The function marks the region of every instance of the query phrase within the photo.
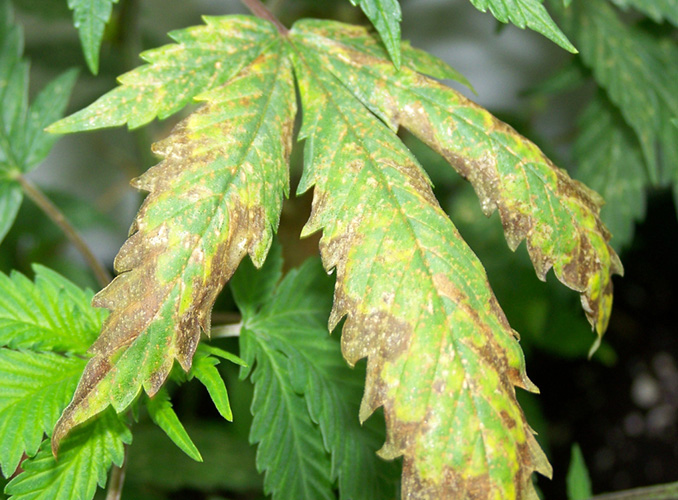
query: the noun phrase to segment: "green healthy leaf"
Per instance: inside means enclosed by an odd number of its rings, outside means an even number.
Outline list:
[[[470,0],[473,5],[482,12],[486,12],[489,9],[493,16],[499,21],[503,23],[509,22],[522,29],[527,27],[540,33],[550,39],[563,48],[573,53],[577,53],[577,49],[572,44],[565,35],[555,23],[542,4],[543,0]]]
[[[54,133],[66,133],[127,124],[130,129],[144,125],[157,117],[163,119],[175,113],[191,102],[199,95],[222,86],[252,64],[255,59],[270,50],[274,52],[278,33],[271,23],[249,16],[205,17],[206,26],[197,26],[169,33],[177,43],[150,50],[141,54],[141,58],[149,63],[119,77],[120,86],[103,96],[86,108],[52,125],[48,130]]]
[[[209,334],[211,308],[218,294],[247,252],[257,266],[263,263],[279,220],[283,194],[289,193],[288,161],[295,110],[295,96],[291,68],[285,56],[283,45],[270,43],[266,52],[244,67],[227,84],[198,95],[206,104],[178,125],[169,138],[155,145],[153,150],[165,159],[133,182],[136,188],[150,191],[132,227],[131,235],[116,257],[115,266],[119,276],[94,298],[93,305],[110,309],[111,313],[91,351],[94,357],[88,364],[72,402],[62,415],[53,436],[55,450],[60,439],[73,427],[111,404],[118,411],[125,409],[143,388],[151,397],[160,388],[176,360],[188,372],[202,331]],[[233,25],[227,20],[214,20],[213,25]],[[186,50],[177,63],[182,64],[192,51]],[[188,29],[186,33],[200,33],[200,29]],[[218,73],[211,79],[222,80]]]
[[[39,94],[32,106],[28,107],[28,63],[22,58],[23,40],[21,30],[13,19],[13,14],[8,0],[0,0],[0,243],[14,222],[23,198],[21,188],[17,178],[21,173],[27,172],[38,163],[43,160],[56,138],[44,132],[44,127],[62,115],[67,103],[76,75],[74,71],[66,72],[51,83]]]
[[[624,24],[610,5],[603,0],[577,0],[570,9],[562,9],[563,23],[578,43],[584,63],[591,68],[598,84],[605,89],[610,99],[620,110],[627,123],[635,132],[641,145],[651,183],[655,185],[662,180],[678,180],[678,131],[669,121],[678,115],[678,95],[675,91],[675,83],[678,78],[678,50],[667,40],[652,36],[638,28]],[[663,148],[663,172],[657,154],[658,144]]]
[[[166,390],[162,387],[154,397],[147,400],[146,407],[153,422],[161,428],[165,433],[184,453],[197,462],[203,462],[202,457],[198,449],[192,441],[173,409]]]
[[[618,112],[603,94],[598,94],[591,103],[582,116],[580,122],[581,131],[574,145],[574,153],[578,163],[577,177],[587,185],[599,192],[605,200],[601,213],[601,217],[613,235],[612,244],[618,249],[628,245],[632,240],[635,222],[643,219],[645,215],[645,190],[649,183],[644,168],[642,153],[633,131],[627,126]]]
[[[588,500],[592,495],[590,478],[588,472],[581,449],[578,444],[573,444],[571,454],[571,459],[567,475],[567,488],[568,500]]]
[[[96,75],[98,73],[99,61],[99,53],[103,38],[104,28],[110,19],[113,5],[118,0],[68,0],[68,7],[73,10],[74,26],[78,29],[81,43],[87,64],[91,72]]]
[[[82,290],[55,272],[37,264],[32,267],[36,274],[34,283],[20,273],[14,272],[9,276],[0,273],[0,345],[16,349],[48,350],[78,354],[83,354],[95,339],[107,314],[106,311],[94,309],[90,306],[93,293],[89,290]]]
[[[525,374],[523,356],[515,336],[489,287],[484,270],[437,203],[425,172],[391,130],[374,117],[351,91],[351,79],[364,80],[358,66],[335,72],[336,64],[350,64],[356,55],[350,48],[323,38],[322,29],[331,23],[303,21],[290,32],[295,49],[295,66],[304,112],[301,137],[306,139],[304,175],[299,184],[300,193],[314,186],[313,213],[302,234],[322,229],[321,252],[325,268],[337,270],[334,304],[329,323],[331,329],[346,315],[342,338],[342,352],[350,364],[368,356],[365,392],[359,416],[362,422],[379,406],[383,406],[389,436],[379,454],[388,459],[404,455],[403,497],[434,498],[467,498],[475,495],[484,498],[532,498],[535,494],[530,476],[534,470],[549,475],[551,470],[515,399],[515,386],[536,390]],[[360,54],[370,70],[382,71],[388,62]],[[388,87],[363,86],[363,92],[379,92],[389,99]],[[404,101],[404,113],[415,112],[412,105]],[[397,75],[391,63],[385,75]],[[402,75],[414,74],[402,67]]]
[[[623,271],[618,257],[608,242],[610,235],[598,216],[602,200],[599,195],[580,183],[571,179],[565,171],[558,168],[532,143],[457,92],[405,67],[397,73],[386,60],[342,43],[335,42],[330,35],[342,29],[341,24],[310,20],[297,23],[291,33],[310,48],[309,61],[325,69],[351,91],[352,95],[394,130],[403,126],[444,157],[464,177],[470,181],[480,198],[483,212],[488,216],[498,209],[509,246],[513,251],[524,238],[538,277],[543,280],[551,267],[560,281],[581,294],[582,304],[590,322],[601,336],[607,327],[612,303],[612,275]]]
[[[224,381],[215,366],[219,364],[219,360],[212,356],[204,355],[199,352],[195,357],[191,368],[190,375],[194,376],[206,387],[215,406],[222,417],[228,421],[233,421],[233,416],[229,402],[227,390]]]
[[[26,460],[21,464],[24,471],[7,485],[6,492],[10,494],[12,500],[90,500],[94,495],[97,485],[104,488],[107,478],[107,473],[112,464],[121,465],[124,457],[124,444],[130,444],[133,437],[121,417],[110,411],[85,426],[76,430],[63,444],[57,461],[50,451],[49,440],[44,440],[41,450],[35,458]]]
[[[269,328],[266,322],[268,311],[274,304],[277,294],[262,307],[261,313],[245,318],[240,337],[240,352],[248,367],[241,369],[241,380],[251,374],[251,380],[254,385],[254,394],[251,410],[254,417],[250,432],[250,442],[258,444],[256,461],[258,470],[265,472],[264,491],[278,500],[304,498],[333,499],[330,460],[323,447],[322,437],[319,430],[311,420],[304,398],[295,391],[290,374],[291,364],[277,337],[284,337],[285,331],[279,333],[278,328]],[[295,323],[293,334],[297,339],[300,331],[318,324],[316,316],[323,314],[322,305],[315,304],[308,290],[301,286],[295,290],[292,297],[297,299],[296,307],[284,311],[285,316]],[[234,281],[231,286],[235,291],[247,285],[242,281]],[[268,268],[276,274],[280,273],[281,261]],[[252,304],[238,302],[243,311],[251,310]],[[296,277],[296,271],[291,272],[281,285]],[[243,297],[242,289],[233,295]]]
[[[654,21],[659,23],[667,20],[678,27],[678,4],[673,0],[612,0],[616,5],[626,10],[631,7],[651,17]]]
[[[367,17],[373,24],[380,36],[396,68],[400,68],[401,60],[400,37],[400,23],[402,19],[402,14],[398,0],[350,0],[353,5],[359,5]]]
[[[394,464],[379,460],[374,454],[384,437],[370,426],[361,427],[356,419],[364,377],[363,370],[350,370],[341,358],[339,342],[329,337],[326,325],[331,304],[332,282],[325,274],[317,258],[305,262],[300,269],[291,271],[276,290],[270,301],[257,314],[244,316],[245,329],[241,341],[252,361],[270,356],[275,358],[254,367],[255,391],[263,391],[261,384],[272,378],[281,377],[280,386],[290,392],[289,400],[296,402],[299,395],[303,395],[307,406],[306,411],[296,413],[296,404],[288,407],[290,427],[308,426],[309,411],[312,421],[320,427],[311,426],[314,449],[321,441],[332,456],[330,478],[338,481],[341,498],[357,500],[391,499],[395,497]],[[258,426],[267,425],[268,429],[260,428],[259,467],[267,471],[268,487],[277,494],[276,498],[310,498],[285,494],[288,487],[283,481],[286,476],[279,470],[286,467],[281,458],[293,456],[301,468],[307,467],[303,458],[295,456],[305,452],[293,443],[302,439],[294,436],[284,444],[285,450],[279,457],[269,451],[280,445],[276,432],[280,427],[271,425],[266,419],[268,405],[286,404],[287,399],[276,396],[277,402],[255,397],[252,409]],[[230,283],[235,295],[249,286],[242,276],[254,274],[251,269],[239,271]],[[280,261],[270,265],[268,260],[260,274],[278,275],[281,266]],[[325,467],[322,478],[315,483],[325,484],[328,471]],[[246,302],[238,301],[241,310],[252,309]],[[274,372],[257,376],[257,370],[269,370]],[[244,376],[251,370],[245,369],[240,372]],[[281,372],[274,371],[276,366],[283,367]],[[294,490],[303,491],[300,484]]]
[[[24,452],[30,457],[36,454],[45,433],[50,433],[61,412],[71,398],[87,360],[77,357],[67,357],[60,354],[45,352],[17,351],[4,348],[0,348],[0,423],[0,466],[5,477],[10,477],[17,467]]]

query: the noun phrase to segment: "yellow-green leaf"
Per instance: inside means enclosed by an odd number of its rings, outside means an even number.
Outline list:
[[[288,192],[288,160],[295,107],[295,97],[291,68],[280,43],[254,60],[227,83],[199,96],[206,104],[179,124],[168,138],[154,146],[154,150],[164,160],[132,183],[149,193],[132,227],[131,235],[116,257],[115,266],[119,276],[94,298],[94,305],[112,310],[100,336],[90,350],[92,356],[74,396],[57,425],[52,439],[55,451],[60,439],[74,426],[111,405],[118,411],[125,409],[143,388],[151,396],[157,392],[167,377],[176,359],[184,370],[188,371],[202,331],[209,334],[211,309],[217,295],[247,252],[257,266],[263,263],[279,220],[283,194]]]
[[[294,61],[304,112],[301,136],[306,139],[304,175],[300,183],[300,192],[314,187],[313,211],[303,235],[322,229],[321,252],[326,270],[336,269],[337,277],[330,329],[346,316],[342,337],[342,351],[350,365],[367,356],[367,380],[359,417],[363,422],[378,407],[383,405],[388,434],[380,456],[389,459],[404,455],[403,498],[527,498],[534,495],[531,476],[533,470],[549,475],[551,470],[515,398],[515,386],[536,390],[525,374],[523,357],[515,332],[511,329],[488,284],[484,269],[438,204],[423,169],[395,135],[366,108],[331,72],[331,65],[309,35],[295,29],[290,33],[295,50]]]
[[[397,72],[388,61],[373,54],[334,40],[326,36],[329,24],[336,24],[331,30],[337,31],[336,23],[305,21],[295,24],[294,34],[312,49],[315,64],[326,68],[359,100],[395,130],[402,125],[448,160],[451,165],[474,186],[486,216],[498,209],[510,248],[515,249],[524,238],[538,276],[543,280],[551,267],[561,282],[580,293],[583,307],[590,322],[601,336],[606,329],[612,305],[612,274],[622,274],[622,267],[618,257],[609,244],[610,235],[598,216],[603,201],[596,193],[569,177],[565,171],[556,167],[536,146],[490,114],[455,91],[407,67]],[[346,31],[354,31],[356,27],[347,27]]]

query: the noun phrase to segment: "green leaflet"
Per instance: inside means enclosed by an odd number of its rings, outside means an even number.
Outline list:
[[[17,351],[4,348],[0,348],[0,417],[0,463],[4,477],[10,477],[16,469],[24,452],[30,457],[36,454],[45,433],[50,433],[61,412],[71,398],[86,362],[82,358],[64,356],[60,354],[48,352]]]
[[[130,129],[142,126],[157,117],[163,119],[175,113],[192,101],[197,95],[219,87],[229,81],[268,49],[275,50],[276,30],[270,23],[248,16],[230,16],[220,18],[204,17],[206,24],[172,32],[169,36],[178,43],[143,52],[140,57],[151,64],[142,66],[119,77],[120,86],[103,96],[86,108],[52,125],[48,131],[55,133],[66,133],[127,124]]]
[[[153,398],[149,398],[146,405],[150,416],[154,423],[160,427],[165,433],[184,453],[197,462],[203,462],[203,458],[174,411],[167,392],[164,388],[161,388]]]
[[[302,234],[322,229],[321,252],[326,270],[336,268],[337,278],[330,328],[347,316],[342,335],[342,351],[350,365],[367,356],[367,378],[360,416],[362,422],[378,407],[383,405],[389,435],[380,453],[385,459],[404,455],[403,497],[432,498],[465,498],[483,491],[484,498],[521,498],[533,496],[531,474],[535,470],[548,475],[551,471],[515,399],[515,386],[536,390],[525,375],[523,357],[515,336],[488,285],[484,270],[435,200],[425,173],[393,132],[371,114],[330,72],[331,64],[298,24],[290,34],[296,50],[294,62],[305,113],[300,137],[306,138],[304,175],[298,188],[302,192],[314,185],[313,212]]]
[[[568,500],[588,500],[592,495],[591,486],[591,482],[581,449],[577,443],[572,446],[570,465],[567,474],[567,486]]]
[[[342,43],[338,43],[326,36],[329,24],[331,32],[341,28],[337,23],[310,21],[297,22],[292,34],[313,49],[314,63],[327,69],[366,106],[394,130],[400,125],[406,128],[439,153],[473,185],[479,196],[484,213],[489,216],[495,210],[499,210],[509,247],[514,250],[523,239],[527,239],[527,248],[538,276],[543,280],[551,266],[561,282],[581,293],[582,303],[589,321],[601,336],[606,329],[612,304],[611,274],[623,272],[621,263],[608,242],[610,235],[598,216],[602,198],[582,184],[569,178],[566,172],[554,166],[536,146],[488,113],[453,90],[405,67],[397,72],[384,60]]]
[[[580,120],[580,132],[575,143],[574,152],[578,162],[577,177],[583,182],[600,193],[606,201],[601,211],[601,217],[613,235],[612,244],[618,249],[628,245],[633,237],[635,222],[645,217],[645,190],[649,183],[645,172],[642,154],[635,136],[614,107],[603,94],[599,93],[584,112]]]
[[[10,500],[90,500],[94,495],[97,485],[104,487],[106,483],[108,470],[112,464],[121,465],[124,457],[124,444],[130,444],[133,437],[121,417],[110,411],[85,426],[76,430],[63,444],[57,461],[50,451],[48,439],[44,441],[42,448],[37,456],[22,463],[24,471],[7,485],[6,492],[12,495]]]
[[[252,409],[255,419],[251,437],[258,445],[258,467],[266,471],[267,491],[273,491],[275,498],[333,498],[328,489],[337,479],[341,499],[373,500],[394,498],[397,471],[393,464],[379,460],[375,454],[384,437],[369,424],[361,427],[357,420],[358,406],[364,378],[363,370],[350,370],[342,359],[338,342],[329,337],[326,324],[331,304],[331,284],[317,259],[306,261],[300,269],[291,271],[274,291],[258,313],[245,315],[241,342],[243,354],[251,364],[256,359],[251,376],[256,388]],[[282,264],[279,258],[268,259],[261,271],[255,272],[251,264],[244,262],[230,283],[235,296],[241,296],[254,280],[264,281],[266,276],[279,276]],[[307,461],[307,455],[319,456],[321,467],[313,467]],[[280,429],[289,429],[289,438],[281,442],[279,435]],[[247,301],[239,300],[238,305],[243,311],[252,309]],[[322,450],[324,442],[324,449],[332,454],[331,468]],[[300,493],[311,487],[318,488],[313,495]],[[243,377],[250,373],[250,368],[240,371]],[[286,482],[295,477],[292,485]],[[277,388],[270,388],[272,382]]]
[[[678,4],[673,0],[610,0],[615,4],[624,9],[631,7],[649,16],[657,23],[667,20],[678,27]]]
[[[110,19],[113,5],[118,0],[68,0],[68,7],[73,10],[74,22],[74,26],[78,29],[82,47],[88,67],[93,74],[98,74],[99,58],[99,54],[104,32],[104,28]]]
[[[526,27],[538,32],[550,39],[563,48],[575,54],[577,50],[558,27],[552,19],[542,4],[543,0],[470,0],[473,5],[482,12],[486,12],[489,9],[493,16],[502,23],[510,22],[523,30]]]
[[[133,182],[137,188],[150,191],[133,225],[130,237],[116,257],[115,266],[120,275],[94,298],[93,305],[112,310],[100,336],[91,349],[92,356],[74,397],[54,429],[53,444],[55,451],[61,438],[74,426],[111,405],[118,411],[125,409],[143,388],[152,397],[167,378],[176,358],[185,371],[189,371],[201,330],[209,334],[211,309],[217,295],[247,252],[258,266],[263,263],[279,219],[283,193],[288,193],[287,159],[289,155],[295,105],[292,73],[281,43],[254,59],[224,86],[214,88],[197,96],[206,104],[179,124],[167,139],[155,145],[153,150],[165,159]]]
[[[28,63],[22,58],[23,40],[21,30],[13,20],[13,14],[8,0],[0,0],[0,242],[2,241],[15,219],[23,198],[22,189],[16,177],[27,172],[44,159],[57,138],[44,132],[44,128],[63,114],[77,73],[69,70],[55,79],[40,92],[29,108],[28,101]]]
[[[14,272],[9,276],[0,273],[0,345],[15,349],[46,350],[78,354],[83,354],[95,339],[107,314],[106,311],[94,309],[90,306],[93,293],[89,290],[82,290],[69,281],[47,268],[36,264],[33,268],[36,274],[34,282],[19,273]]]
[[[359,5],[367,17],[373,24],[380,36],[396,68],[399,68],[401,63],[400,32],[400,23],[402,19],[402,14],[398,0],[350,0],[353,5]]]
[[[678,95],[675,91],[675,83],[678,78],[678,52],[672,45],[637,28],[624,24],[610,5],[602,0],[578,0],[568,9],[562,9],[563,24],[577,41],[584,63],[591,68],[598,84],[605,89],[610,99],[619,109],[629,126],[635,131],[643,151],[651,184],[678,181],[678,131],[669,121],[678,115]],[[657,145],[662,146],[662,165],[657,154]]]

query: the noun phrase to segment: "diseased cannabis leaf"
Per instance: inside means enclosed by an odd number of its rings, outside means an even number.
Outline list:
[[[503,23],[511,22],[513,24],[522,29],[527,27],[542,34],[563,48],[573,53],[577,53],[576,49],[552,19],[542,4],[543,0],[470,0],[473,5],[482,12],[485,12],[489,9],[493,16],[499,21]]]
[[[252,295],[251,283],[268,283],[270,278],[279,277],[282,267],[279,249],[275,246],[261,271],[256,272],[251,264],[245,260],[230,283],[243,313],[243,330],[240,338],[243,355],[253,367],[240,370],[243,378],[250,373],[255,386],[255,394],[251,409],[255,417],[250,438],[258,444],[257,463],[260,470],[266,471],[265,483],[267,492],[272,492],[275,499],[320,498],[333,498],[332,483],[337,480],[341,499],[374,500],[394,498],[397,470],[392,463],[383,462],[376,457],[375,452],[383,440],[383,432],[375,432],[370,423],[363,427],[358,424],[357,415],[364,377],[363,370],[350,370],[342,359],[338,341],[328,336],[327,321],[331,306],[332,282],[325,274],[317,259],[309,260],[300,268],[289,273],[276,289],[257,288],[261,294]],[[331,466],[323,449],[332,454]]]
[[[104,33],[105,26],[110,19],[112,11],[112,6],[119,0],[68,0],[68,6],[73,12],[74,20],[74,25],[79,31],[79,36],[87,64],[90,70],[93,74],[97,74],[99,65],[99,53]]]
[[[367,52],[343,41],[348,38],[366,36],[362,29],[329,22],[304,21],[295,25],[295,33],[316,50],[313,55],[315,64],[327,69],[360,101],[395,130],[400,126],[405,127],[448,160],[455,169],[471,182],[479,196],[484,214],[489,215],[498,209],[510,248],[514,251],[523,239],[527,239],[527,248],[538,275],[542,280],[552,266],[560,282],[581,293],[582,303],[590,322],[601,336],[606,329],[611,307],[612,293],[611,274],[622,272],[621,262],[608,243],[610,236],[597,215],[603,200],[582,184],[569,178],[566,172],[554,166],[537,147],[483,109],[469,101],[452,89],[405,67],[396,72],[385,58],[385,52],[378,58],[375,45]]]
[[[44,128],[62,115],[67,104],[76,76],[76,71],[67,71],[47,85],[37,96],[29,108],[28,103],[28,62],[22,58],[23,40],[20,28],[13,20],[13,14],[8,0],[0,0],[0,243],[15,220],[23,198],[23,193],[17,177],[29,171],[45,158],[57,138],[44,132]]]
[[[284,54],[285,46],[271,44],[266,51],[243,68],[224,86],[216,87],[197,96],[206,105],[176,126],[169,138],[155,145],[153,150],[165,159],[133,182],[136,187],[149,192],[131,229],[131,235],[116,257],[115,266],[119,276],[94,298],[94,305],[112,310],[100,336],[89,352],[93,354],[71,403],[58,422],[53,437],[55,451],[61,438],[74,426],[101,411],[110,404],[118,411],[125,410],[143,387],[150,397],[157,392],[167,377],[176,359],[185,371],[189,370],[202,331],[209,334],[211,309],[217,295],[247,252],[257,264],[263,263],[278,223],[283,195],[288,193],[287,159],[289,155],[295,105],[291,67]]]
[[[532,490],[531,473],[535,470],[550,475],[550,469],[515,399],[515,386],[536,390],[525,375],[523,359],[518,343],[487,283],[484,270],[435,200],[427,176],[396,135],[375,117],[330,73],[302,26],[290,32],[297,51],[295,61],[304,112],[301,136],[306,139],[305,168],[299,191],[314,187],[314,208],[303,234],[322,229],[321,252],[325,268],[338,270],[330,328],[347,316],[342,335],[342,351],[351,365],[367,355],[367,378],[360,416],[362,422],[378,407],[383,405],[389,435],[380,453],[385,459],[404,455],[403,498],[470,498],[483,492],[483,499],[505,494],[505,498],[529,497]]]

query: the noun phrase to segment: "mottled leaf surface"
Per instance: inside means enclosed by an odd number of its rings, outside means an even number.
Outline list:
[[[325,67],[358,99],[394,130],[402,125],[448,160],[459,173],[471,182],[479,196],[484,214],[489,215],[498,209],[509,246],[514,250],[524,238],[537,274],[542,280],[552,267],[559,280],[581,294],[582,304],[590,322],[601,336],[607,327],[612,303],[612,274],[623,272],[617,255],[608,243],[610,235],[598,216],[602,200],[599,195],[580,183],[571,179],[565,171],[558,168],[532,143],[454,90],[403,66],[399,72],[389,67],[388,61],[344,43],[338,43],[326,35],[329,23],[306,21],[295,24],[295,33],[315,50],[315,64]],[[335,23],[328,31],[340,29]]]
[[[103,37],[105,26],[110,19],[113,5],[118,0],[68,0],[68,6],[73,12],[73,17],[74,25],[78,30],[81,43],[87,64],[90,70],[93,74],[97,74],[99,65],[99,53]]]
[[[28,172],[44,158],[57,138],[53,135],[45,133],[44,128],[63,114],[76,76],[76,71],[68,71],[49,83],[36,97],[33,103],[29,106],[28,71],[28,62],[22,57],[23,47],[23,38],[21,30],[13,18],[13,13],[8,0],[1,0],[0,5],[0,243],[14,222],[23,198],[22,190],[17,179],[20,174]]]
[[[104,487],[107,480],[108,471],[112,464],[121,465],[124,457],[124,444],[132,443],[132,435],[121,416],[116,415],[113,411],[109,411],[85,426],[76,431],[64,441],[58,460],[51,453],[49,440],[44,441],[40,451],[35,457],[22,462],[23,471],[7,485],[6,490],[12,500],[91,500],[95,493],[97,486]]]
[[[313,211],[302,235],[322,229],[321,252],[326,270],[336,269],[337,277],[330,329],[346,316],[342,337],[342,351],[350,365],[367,356],[367,379],[359,416],[362,422],[378,407],[383,405],[388,434],[380,453],[387,460],[404,455],[403,498],[533,498],[532,471],[549,474],[550,469],[515,399],[515,386],[536,390],[525,374],[523,356],[515,336],[490,289],[483,268],[439,206],[421,166],[387,126],[379,120],[349,91],[350,87],[332,72],[334,59],[344,60],[351,49],[328,56],[306,22],[292,29],[296,70],[304,112],[301,137],[305,138],[305,170],[298,190],[302,192],[314,186]],[[352,78],[361,76],[354,67]],[[364,54],[363,63],[373,62]],[[375,90],[365,86],[366,94]]]
[[[623,9],[633,8],[647,15],[657,22],[661,22],[667,20],[678,27],[678,3],[673,0],[610,0]]]
[[[543,0],[470,0],[473,5],[482,12],[486,12],[488,9],[497,20],[503,23],[509,22],[522,29],[527,27],[545,36],[563,48],[571,52],[576,53],[576,49],[553,20],[543,5]]]
[[[562,9],[563,25],[577,42],[584,63],[592,69],[595,79],[606,91],[610,99],[619,109],[627,123],[635,132],[641,145],[650,180],[654,184],[663,181],[675,182],[678,178],[678,130],[669,121],[678,115],[678,94],[675,89],[678,78],[678,50],[669,41],[622,22],[614,8],[603,0],[576,0],[569,9]],[[661,146],[662,154],[658,155],[658,146]]]
[[[291,271],[270,296],[259,312],[245,315],[241,345],[250,365],[256,360],[252,373],[256,394],[251,408],[256,419],[250,437],[258,443],[258,467],[266,471],[266,485],[276,498],[326,498],[333,481],[338,481],[340,498],[358,500],[393,499],[396,491],[397,467],[379,459],[375,454],[384,436],[371,425],[359,426],[358,409],[365,371],[349,369],[342,358],[339,343],[328,335],[327,320],[331,308],[332,282],[325,274],[318,259],[306,261],[300,269]],[[265,282],[263,275],[278,276],[283,263],[275,258],[257,273],[250,263],[244,263],[230,284],[235,296],[242,297],[252,281]],[[313,496],[303,496],[311,486],[302,484],[289,485],[290,477],[301,483],[307,482],[322,489]],[[304,450],[308,445],[310,456],[319,456],[322,467],[310,467]],[[252,309],[246,301],[239,300],[238,305],[243,311]],[[267,385],[271,380],[283,393],[277,393]],[[280,440],[280,429],[284,429],[285,441]],[[241,370],[242,377],[250,372],[250,368]],[[323,451],[323,447],[331,456],[331,463]],[[276,424],[271,424],[270,418],[276,418]],[[309,469],[310,473],[295,472]]]
[[[613,235],[612,244],[618,249],[630,243],[633,237],[635,222],[644,219],[646,202],[645,191],[649,183],[645,169],[642,153],[636,137],[615,108],[601,92],[593,100],[580,118],[580,130],[574,146],[574,152],[578,166],[576,174],[579,179],[600,193],[606,201],[601,212],[601,217]]]
[[[195,99],[197,95],[210,89],[219,87],[239,73],[275,42],[277,33],[273,25],[265,21],[248,16],[204,17],[206,25],[193,27],[169,33],[175,43],[141,53],[141,58],[149,63],[119,77],[120,86],[103,96],[86,108],[52,125],[49,130],[54,133],[65,133],[126,124],[132,129],[145,124],[157,117],[163,119],[173,114]]]
[[[400,36],[401,36],[400,25],[402,18],[402,14],[398,0],[350,0],[353,5],[359,5],[367,17],[373,24],[380,36],[395,66],[399,69],[401,61]]]
[[[226,84],[198,95],[205,105],[179,124],[168,138],[153,147],[164,160],[133,182],[136,187],[149,192],[131,229],[131,235],[116,257],[115,266],[119,276],[94,298],[94,305],[112,310],[100,336],[90,351],[92,355],[73,400],[60,419],[53,437],[54,446],[74,426],[112,404],[118,412],[127,407],[143,388],[151,396],[157,392],[168,375],[176,359],[185,371],[189,371],[201,332],[209,334],[211,308],[218,293],[247,252],[257,265],[263,263],[279,218],[283,194],[288,191],[287,161],[291,144],[295,99],[291,67],[284,55],[284,46],[279,44],[255,59]]]

